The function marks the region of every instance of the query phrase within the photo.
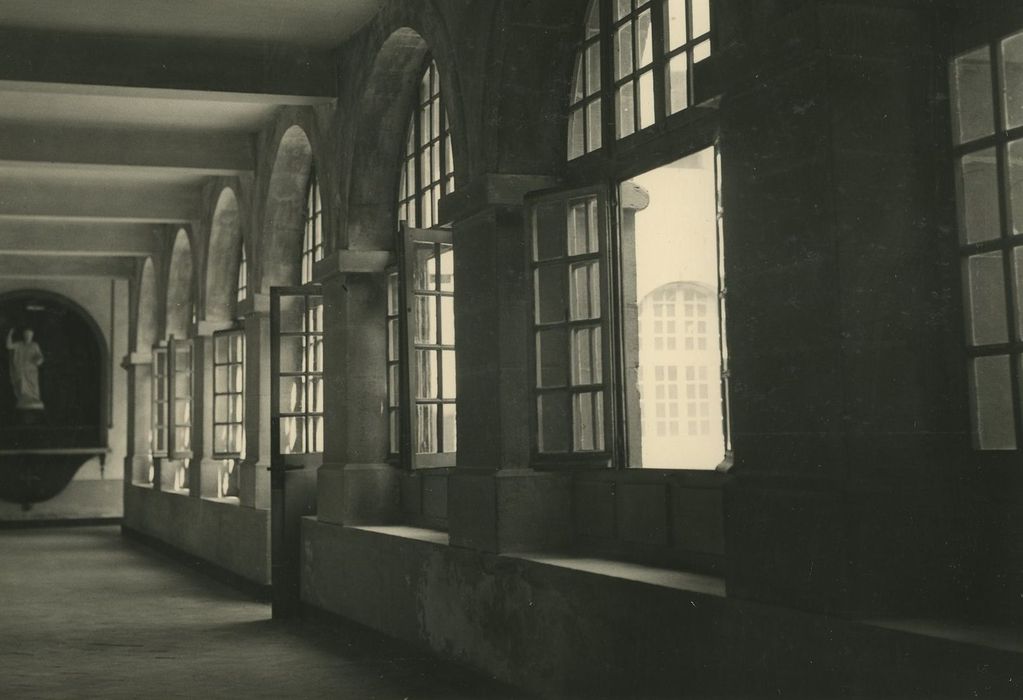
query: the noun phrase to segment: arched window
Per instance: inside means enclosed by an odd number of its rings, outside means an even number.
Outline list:
[[[435,61],[430,61],[422,77],[419,88],[416,108],[410,118],[406,136],[405,158],[400,180],[398,218],[414,228],[430,228],[439,224],[439,202],[442,196],[454,192],[454,171],[449,128],[447,116],[442,104],[439,75]]]
[[[454,253],[449,229],[431,228],[440,225],[439,204],[441,197],[454,191],[454,167],[448,122],[442,102],[437,64],[430,60],[420,81],[416,106],[410,118],[399,186],[398,218],[402,223],[398,241],[399,267],[391,271],[388,278],[388,401],[390,434],[389,453],[408,466],[453,466],[457,440],[456,429],[455,347],[454,328]]]
[[[304,222],[304,229],[301,259],[301,284],[307,284],[313,280],[313,267],[315,262],[322,259],[324,253],[322,223],[322,207],[320,191],[315,169],[311,169],[306,190],[303,218]]]
[[[710,0],[591,0],[585,19],[584,35],[576,54],[570,99],[568,139],[568,158],[572,160],[601,148],[605,143],[628,137],[694,104],[693,66],[710,55]]]

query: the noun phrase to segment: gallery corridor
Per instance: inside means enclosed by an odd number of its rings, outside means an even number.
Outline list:
[[[450,698],[517,697],[521,695],[367,631],[355,628],[329,629],[316,624],[270,621],[270,608],[123,537],[115,527],[0,530],[0,698],[177,698]]]

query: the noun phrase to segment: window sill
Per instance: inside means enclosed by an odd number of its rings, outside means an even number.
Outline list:
[[[409,526],[347,526],[353,530],[376,533],[404,539],[408,539],[446,546],[450,545],[450,539],[448,533],[439,530]]]
[[[207,496],[202,498],[203,501],[207,501],[213,503],[219,503],[221,504],[239,506],[240,504],[240,498],[236,496],[214,497]]]

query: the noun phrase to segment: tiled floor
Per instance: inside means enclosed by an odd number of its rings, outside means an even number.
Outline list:
[[[0,698],[379,698],[514,698],[523,694],[358,627],[335,628],[312,623],[271,621],[269,608],[144,547],[123,540],[115,526],[66,529],[0,530]]]

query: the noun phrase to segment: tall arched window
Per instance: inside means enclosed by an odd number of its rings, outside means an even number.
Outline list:
[[[247,260],[244,241],[241,242],[236,289],[236,300],[238,303],[243,302],[247,295]]]
[[[402,222],[397,244],[399,264],[388,277],[388,399],[390,434],[389,453],[408,466],[444,466],[453,464],[456,447],[456,406],[454,312],[454,256],[450,229],[432,228],[440,225],[439,204],[441,197],[454,191],[454,168],[449,127],[441,97],[440,80],[436,64],[430,60],[420,81],[415,108],[410,118],[399,185],[398,220]]]
[[[570,99],[568,139],[568,158],[572,160],[601,148],[606,143],[628,137],[694,104],[693,66],[710,56],[710,0],[591,0],[586,15],[583,37],[576,54]]]
[[[307,186],[303,215],[304,223],[304,229],[301,259],[301,283],[305,284],[313,281],[313,267],[315,262],[323,258],[322,205],[320,191],[315,169],[311,169]]]

